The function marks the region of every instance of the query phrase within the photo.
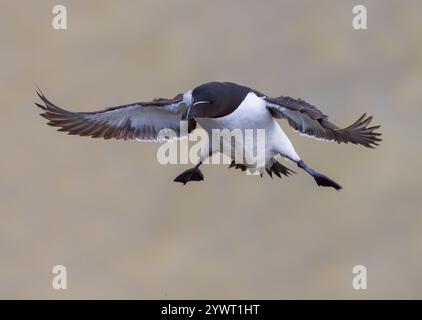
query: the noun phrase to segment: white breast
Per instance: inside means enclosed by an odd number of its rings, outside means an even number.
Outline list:
[[[265,101],[261,98],[250,92],[235,111],[228,115],[220,118],[201,118],[197,119],[198,123],[206,130],[219,128],[220,129],[251,129],[262,128],[264,125],[272,120],[271,114],[267,110]]]
[[[212,137],[212,130],[215,129],[241,130],[244,135],[243,156],[244,158],[243,163],[252,163],[252,159],[256,159],[257,167],[263,167],[275,156],[279,154],[286,154],[294,158],[299,158],[293,148],[289,140],[266,107],[266,102],[254,93],[250,92],[235,111],[228,115],[220,118],[196,118],[197,122],[207,131],[210,137]],[[253,140],[247,141],[248,135],[245,133],[247,129],[251,129],[256,132],[258,128],[264,130],[265,138],[264,152],[257,152],[256,136],[252,138]],[[235,161],[236,154],[229,154],[225,153]],[[213,152],[217,152],[216,146],[211,147]],[[263,154],[258,160],[255,156],[259,154]]]

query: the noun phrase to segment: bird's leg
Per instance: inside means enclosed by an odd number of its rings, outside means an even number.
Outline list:
[[[324,175],[317,172],[305,164],[303,160],[301,160],[297,162],[298,167],[303,169],[313,177],[318,185],[321,186],[328,187],[332,187],[336,189],[338,191],[342,189],[343,189],[343,187],[328,177]]]
[[[203,162],[199,162],[196,166],[183,172],[174,179],[174,182],[180,182],[184,184],[185,184],[190,181],[200,181],[204,180],[204,177],[202,173],[199,168],[199,167],[202,163]]]

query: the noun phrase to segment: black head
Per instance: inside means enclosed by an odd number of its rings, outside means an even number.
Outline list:
[[[231,82],[209,82],[196,87],[192,92],[192,107],[189,113],[189,117],[206,118],[217,118],[225,116],[233,112],[242,102],[251,89]]]

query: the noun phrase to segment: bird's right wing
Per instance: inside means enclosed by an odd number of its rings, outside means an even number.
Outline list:
[[[114,107],[94,112],[74,112],[68,111],[57,106],[48,100],[41,92],[37,92],[44,105],[36,103],[44,112],[40,115],[50,121],[47,124],[52,126],[59,127],[58,131],[68,132],[68,134],[108,139],[112,138],[125,140],[132,139],[161,142],[169,139],[173,137],[179,137],[192,131],[196,126],[195,120],[189,119],[189,127],[184,130],[181,129],[181,118],[187,107],[183,100],[183,95],[180,94],[171,99],[157,99],[150,102],[142,102]]]

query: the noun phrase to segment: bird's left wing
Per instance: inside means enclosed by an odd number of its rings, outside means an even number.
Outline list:
[[[263,98],[266,102],[267,107],[275,118],[283,118],[287,119],[290,126],[295,130],[302,134],[323,140],[334,141],[341,143],[348,143],[359,144],[371,148],[377,145],[382,140],[378,137],[382,134],[374,131],[381,126],[368,126],[372,120],[372,116],[366,117],[366,114],[362,115],[359,119],[349,126],[345,128],[340,128],[329,121],[327,116],[314,106],[300,99],[295,99],[288,97],[269,98],[264,96]]]
[[[68,132],[68,134],[108,139],[112,138],[119,139],[133,139],[158,142],[170,139],[173,132],[177,133],[174,137],[179,137],[189,132],[195,128],[196,123],[192,118],[189,122],[189,127],[184,130],[181,129],[181,118],[187,107],[183,100],[183,95],[180,94],[171,99],[160,98],[149,102],[142,102],[108,108],[100,111],[92,112],[74,112],[68,111],[57,106],[48,100],[41,92],[37,92],[44,105],[36,103],[43,111],[40,115],[49,120],[48,125],[59,127],[58,131]]]

